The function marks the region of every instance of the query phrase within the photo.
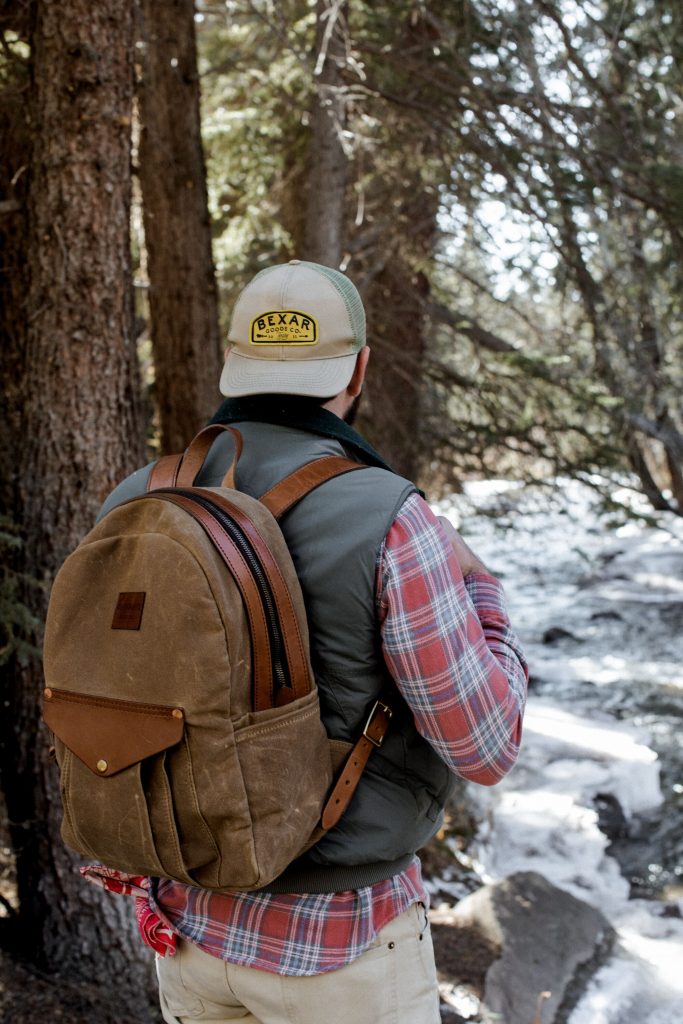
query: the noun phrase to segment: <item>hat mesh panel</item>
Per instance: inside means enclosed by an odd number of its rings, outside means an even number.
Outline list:
[[[326,277],[341,296],[347,308],[357,351],[364,346],[366,339],[366,326],[364,309],[359,293],[349,278],[341,272],[316,263],[302,261],[302,265],[306,266]]]

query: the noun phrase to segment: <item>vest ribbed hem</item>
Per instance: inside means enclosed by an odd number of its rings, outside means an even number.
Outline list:
[[[292,865],[270,883],[254,892],[270,893],[321,894],[354,890],[383,881],[406,870],[415,855],[410,853],[393,861],[376,862],[371,864],[346,866],[342,865],[319,865],[311,863]]]

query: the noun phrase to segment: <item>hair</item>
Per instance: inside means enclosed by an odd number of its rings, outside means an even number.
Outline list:
[[[303,411],[312,407],[320,408],[337,396],[317,397],[313,396],[275,393],[266,393],[257,395],[259,399],[275,406],[279,405],[283,407],[283,411],[289,412],[290,410],[293,412]]]

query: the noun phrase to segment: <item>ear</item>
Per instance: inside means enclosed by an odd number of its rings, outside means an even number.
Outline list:
[[[370,348],[366,345],[359,351],[356,363],[352,377],[347,387],[347,391],[350,396],[354,398],[360,395],[364,382],[370,355]]]

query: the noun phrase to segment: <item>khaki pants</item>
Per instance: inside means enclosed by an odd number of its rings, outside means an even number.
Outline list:
[[[439,1024],[438,994],[432,942],[425,911],[421,904],[415,904],[382,930],[368,950],[352,963],[338,970],[310,977],[287,977],[227,963],[202,951],[189,942],[179,941],[176,956],[157,959],[162,1015],[167,1024],[190,1024],[195,1021],[211,1024],[240,1020],[244,1024]]]

